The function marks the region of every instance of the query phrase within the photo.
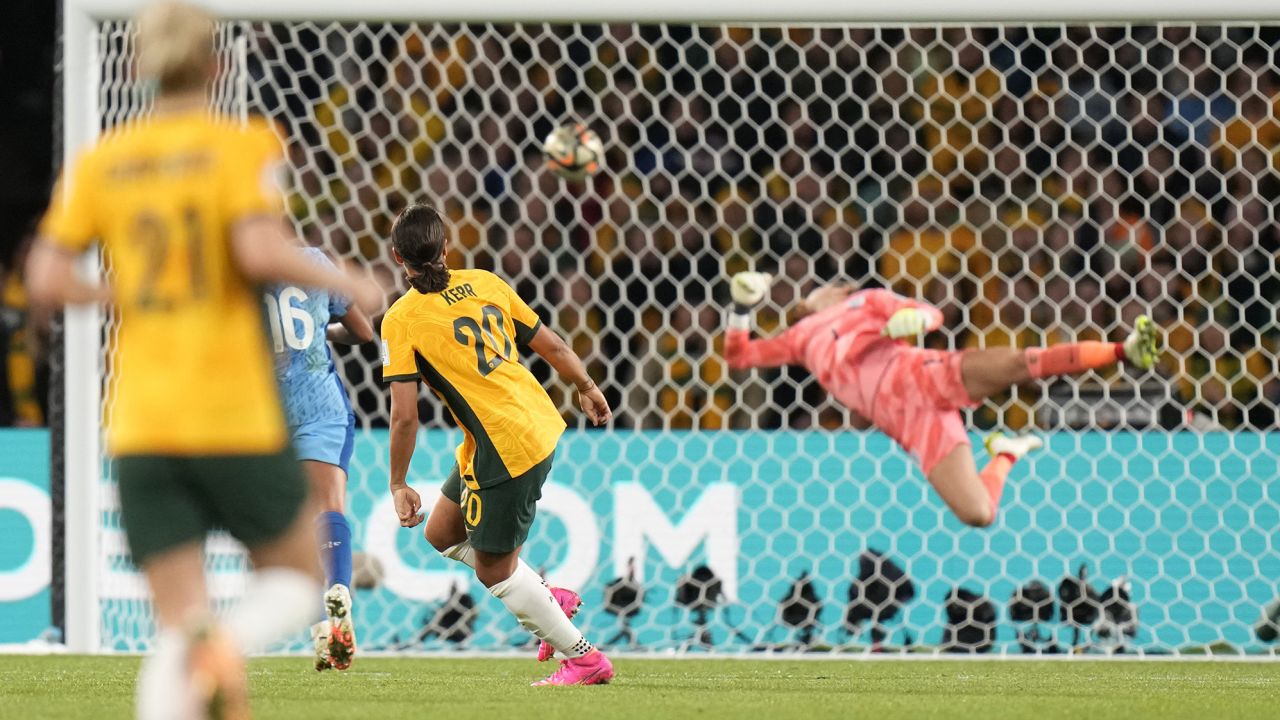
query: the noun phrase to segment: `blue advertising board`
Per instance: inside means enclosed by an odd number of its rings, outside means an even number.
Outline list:
[[[1280,592],[1280,435],[1241,433],[1058,433],[1047,435],[1047,448],[1015,468],[1009,480],[1000,516],[990,529],[967,528],[950,515],[907,456],[880,433],[777,432],[569,433],[564,440],[524,557],[552,581],[580,589],[585,601],[580,623],[594,637],[613,635],[619,622],[605,611],[601,590],[631,567],[647,591],[641,611],[632,620],[641,647],[675,646],[692,634],[688,613],[675,602],[677,584],[696,565],[707,564],[720,579],[724,601],[711,630],[718,648],[737,649],[791,639],[793,632],[779,623],[779,604],[799,574],[807,572],[821,603],[819,639],[834,644],[859,641],[839,628],[861,551],[875,548],[903,566],[919,590],[892,628],[888,642],[935,645],[942,640],[945,598],[960,585],[991,599],[998,610],[998,649],[1018,651],[1005,607],[1017,586],[1038,579],[1052,589],[1084,564],[1095,587],[1126,579],[1140,620],[1130,646],[1160,652],[1219,642],[1258,649],[1252,630],[1262,607]],[[374,630],[370,640],[390,645],[406,641],[408,627],[423,621],[454,587],[468,589],[480,608],[479,628],[504,627],[509,637],[479,631],[472,648],[521,642],[526,637],[513,622],[487,623],[503,611],[464,571],[430,551],[417,531],[398,529],[380,477],[353,497],[360,546],[384,560],[384,587],[361,595],[366,617],[404,619]],[[420,492],[436,486],[452,464],[453,433],[433,432],[420,444],[413,471]],[[366,437],[358,451],[363,467],[386,467],[383,436]]]
[[[25,642],[38,637],[50,626],[50,585],[52,541],[51,506],[49,495],[49,436],[47,430],[0,430],[0,619],[0,644]]]
[[[1280,592],[1280,433],[1048,433],[1046,448],[1013,469],[999,516],[991,529],[966,528],[950,515],[909,458],[878,432],[568,432],[562,443],[523,557],[551,582],[579,589],[586,601],[578,622],[592,639],[607,639],[621,628],[603,598],[607,583],[630,572],[647,591],[631,623],[638,646],[657,650],[684,645],[695,633],[689,608],[677,602],[677,586],[694,567],[706,564],[719,579],[721,595],[711,618],[711,638],[717,649],[740,650],[793,640],[796,631],[780,622],[779,607],[797,577],[806,572],[820,604],[817,639],[824,644],[865,644],[865,629],[852,635],[840,627],[860,552],[874,548],[900,565],[915,583],[917,594],[887,628],[886,644],[936,645],[943,639],[945,599],[961,585],[991,600],[997,612],[997,650],[1018,651],[1006,604],[1017,587],[1037,579],[1052,589],[1083,565],[1096,588],[1126,578],[1139,617],[1131,647],[1164,652],[1222,641],[1250,652],[1263,648],[1252,632],[1262,607]],[[470,594],[478,614],[468,649],[507,649],[529,642],[526,634],[462,567],[435,554],[417,529],[400,529],[386,489],[387,437],[383,430],[358,433],[349,494],[354,546],[376,570],[377,586],[357,591],[357,616],[365,649],[439,649],[449,643],[421,632],[449,597]],[[0,431],[0,579],[0,642],[19,642],[39,635],[49,625],[48,554],[47,435],[37,431]],[[123,559],[108,557],[103,569],[105,646],[123,650],[144,648],[149,630],[136,602],[146,591]],[[410,476],[429,510],[452,463],[456,431],[422,431]],[[124,552],[118,529],[106,529],[105,554]],[[210,567],[229,578],[242,564],[218,561]],[[236,588],[213,577],[212,588]]]

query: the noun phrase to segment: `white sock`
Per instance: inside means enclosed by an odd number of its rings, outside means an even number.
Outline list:
[[[319,601],[323,590],[320,583],[307,574],[290,568],[274,567],[257,571],[250,577],[247,589],[239,604],[227,619],[225,627],[231,639],[243,654],[262,652],[267,646],[309,626],[318,613],[322,612]]]
[[[545,641],[564,656],[570,658],[582,657],[593,649],[569,619],[542,580],[528,565],[521,561],[512,575],[505,580],[490,587],[489,592],[511,612],[523,626],[541,640]]]
[[[464,564],[473,569],[475,568],[474,550],[468,540],[464,541],[441,551],[441,555],[447,558],[455,560]]]
[[[448,548],[440,554],[444,557],[455,560],[473,569],[475,568],[475,551],[468,541],[464,541]],[[517,559],[518,566],[523,566],[531,572],[534,572],[525,562],[521,557]]]
[[[136,710],[138,720],[176,720],[194,715],[186,665],[187,641],[182,631],[168,630],[158,634],[151,654],[144,659],[138,677],[136,691]]]

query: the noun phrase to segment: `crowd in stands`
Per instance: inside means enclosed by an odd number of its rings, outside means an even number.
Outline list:
[[[1280,28],[1249,26],[1154,27],[824,28],[424,25],[377,33],[324,24],[306,28],[259,27],[252,55],[253,97],[283,128],[296,176],[290,209],[310,242],[366,263],[392,288],[399,281],[384,243],[393,215],[409,201],[435,202],[452,222],[456,263],[492,269],[512,281],[546,321],[568,337],[618,408],[618,426],[643,428],[840,427],[843,415],[801,371],[731,375],[718,356],[726,274],[749,267],[773,271],[781,278],[759,324],[765,334],[785,326],[787,308],[822,280],[888,287],[942,307],[947,324],[926,341],[935,347],[970,348],[1120,337],[1138,313],[1151,312],[1167,333],[1168,348],[1156,376],[1093,376],[1084,381],[1121,394],[1140,384],[1168,427],[1270,428],[1278,424],[1280,332],[1280,233],[1273,199],[1280,195]],[[606,169],[586,183],[565,183],[542,168],[539,142],[557,123],[582,119],[606,140]],[[1049,396],[1038,385],[989,404],[974,414],[979,425],[1030,426]],[[344,363],[366,422],[386,419],[373,348]],[[554,396],[568,411],[572,400],[558,387]]]
[[[938,304],[948,321],[930,345],[960,348],[1119,337],[1139,312],[1151,311],[1169,335],[1161,372],[1165,425],[1269,427],[1276,423],[1280,237],[1271,200],[1280,186],[1280,80],[1273,55],[1280,34],[1272,27],[1161,28],[819,29],[431,26],[371,40],[335,27],[294,43],[323,45],[340,59],[317,71],[309,98],[277,90],[299,80],[284,56],[261,69],[266,98],[287,106],[301,186],[295,210],[317,242],[363,258],[394,281],[381,241],[393,213],[411,198],[441,203],[454,225],[458,262],[487,267],[513,279],[544,317],[569,337],[620,406],[620,424],[649,428],[840,425],[842,416],[800,372],[731,378],[717,355],[724,274],[753,265],[782,277],[761,331],[782,327],[786,307],[822,280],[886,287]],[[540,168],[538,141],[556,122],[581,118],[608,140],[607,170],[585,185],[565,184]],[[1040,387],[979,410],[979,423],[1034,424]],[[1089,381],[1121,387],[1114,376]]]
[[[33,238],[28,234],[15,250],[10,257],[0,262],[0,427],[39,427],[47,422],[48,386],[47,323],[33,316],[28,305],[21,273],[22,265]]]

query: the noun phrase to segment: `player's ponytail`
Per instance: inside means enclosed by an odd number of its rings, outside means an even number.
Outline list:
[[[407,208],[397,217],[391,232],[393,248],[403,262],[409,284],[421,293],[439,293],[448,287],[450,273],[444,261],[444,251],[446,243],[445,222],[437,210],[425,204],[416,204]]]
[[[137,16],[135,23],[137,30],[137,70],[141,78],[155,83],[158,93],[162,95],[203,89],[208,83],[215,67],[214,46],[215,25],[212,16],[201,9],[185,3],[172,0],[166,0],[146,6]]]

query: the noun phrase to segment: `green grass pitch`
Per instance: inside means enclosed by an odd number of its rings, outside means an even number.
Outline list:
[[[1174,720],[1184,718],[1219,720],[1280,717],[1280,663],[1189,662],[859,661],[781,661],[718,659],[674,660],[618,659],[618,677],[608,686],[585,688],[529,688],[528,684],[553,668],[530,660],[361,658],[351,672],[316,674],[304,658],[264,658],[249,664],[256,717],[268,719],[378,718],[554,719],[675,718],[682,720],[812,718],[981,718]],[[7,656],[0,670],[0,716],[14,718],[131,718],[133,678],[139,664],[136,657]]]

